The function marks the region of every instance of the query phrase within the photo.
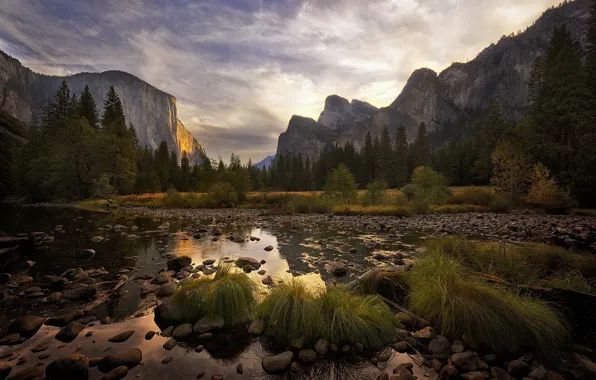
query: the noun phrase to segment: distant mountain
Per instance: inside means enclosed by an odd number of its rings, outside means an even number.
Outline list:
[[[110,86],[114,86],[123,104],[127,122],[132,122],[136,130],[141,144],[156,149],[161,141],[166,141],[170,150],[176,151],[179,158],[185,151],[192,163],[201,162],[206,156],[204,148],[190,133],[177,117],[176,98],[169,94],[156,88],[131,74],[119,71],[108,71],[100,73],[81,73],[64,77],[38,74],[25,67],[17,60],[0,51],[0,110],[26,123],[36,123],[40,116],[42,107],[46,105],[61,84],[62,80],[66,80],[71,92],[79,95],[87,84],[94,98],[100,113],[104,98]]]
[[[275,155],[269,155],[267,157],[255,164],[255,168],[256,167],[260,169],[269,168],[275,158]]]
[[[576,0],[545,12],[534,24],[518,35],[505,37],[485,49],[474,59],[466,63],[455,63],[438,74],[431,69],[423,68],[414,71],[399,95],[388,107],[377,109],[365,103],[365,107],[356,101],[349,103],[346,99],[333,95],[327,98],[324,109],[316,123],[313,119],[294,116],[290,120],[287,130],[280,135],[278,141],[277,155],[301,153],[315,159],[329,144],[351,142],[360,149],[368,132],[376,137],[386,124],[393,138],[398,125],[406,126],[409,141],[413,139],[417,128],[422,121],[430,132],[446,128],[460,121],[469,119],[487,109],[492,102],[500,102],[505,118],[516,121],[522,118],[528,108],[528,90],[527,83],[535,59],[545,53],[554,28],[564,23],[581,44],[585,47],[585,36],[588,26],[590,0]]]

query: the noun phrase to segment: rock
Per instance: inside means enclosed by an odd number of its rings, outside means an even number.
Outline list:
[[[264,270],[260,270],[256,273],[260,275],[265,275],[266,273],[266,271]]]
[[[202,318],[194,325],[193,330],[198,333],[203,333],[223,328],[225,323],[224,319],[222,317],[215,315],[207,315]]]
[[[266,285],[270,286],[274,284],[274,282],[271,276],[268,276],[262,280],[262,282],[265,286]]]
[[[46,299],[47,302],[61,302],[64,298],[64,294],[60,292],[53,292],[55,293],[51,293]]]
[[[87,380],[89,376],[89,359],[83,355],[75,353],[62,358],[57,359],[48,365],[45,371],[47,380],[61,380],[65,379],[74,380]]]
[[[508,373],[508,372],[501,368],[497,367],[491,367],[490,370],[491,378],[497,380],[515,380],[515,378]]]
[[[413,348],[417,348],[418,346],[418,341],[415,339],[411,337],[407,337],[404,341],[411,347]]]
[[[454,343],[451,347],[452,352],[455,353],[460,353],[464,351],[464,347],[463,343],[459,342],[460,343]]]
[[[169,282],[170,278],[164,273],[160,273],[151,280],[151,284],[156,284],[160,285]]]
[[[197,375],[196,379],[199,379],[203,378],[206,374],[206,372],[204,371],[200,371]]]
[[[4,361],[0,361],[0,380],[2,380],[6,379],[12,370],[12,368],[13,368],[11,364]]]
[[[186,323],[179,326],[174,329],[172,335],[174,339],[181,340],[190,335],[193,333],[193,325],[189,323]]]
[[[207,259],[202,262],[202,264],[207,266],[210,265],[214,264],[217,261],[213,259]]]
[[[199,340],[207,340],[212,338],[213,336],[213,334],[209,332],[201,334],[198,337]]]
[[[439,379],[442,380],[456,380],[458,377],[458,371],[455,366],[451,365],[447,365],[443,367],[439,373]]]
[[[462,374],[461,377],[464,380],[485,380],[485,379],[484,375],[480,372],[476,371],[472,372],[470,372]]]
[[[55,338],[60,341],[65,343],[69,343],[73,341],[85,327],[84,325],[76,322],[72,322],[65,326],[56,334]]]
[[[50,342],[45,342],[41,343],[32,348],[31,347],[31,352],[36,353],[45,351],[49,346],[50,344]]]
[[[20,334],[16,333],[12,333],[0,339],[0,345],[10,345],[8,346],[19,344],[23,341],[25,340],[25,338],[20,336]]]
[[[332,343],[328,346],[329,351],[333,352],[337,352],[338,350],[338,346],[336,344]]]
[[[79,310],[75,310],[47,319],[45,322],[46,325],[58,327],[63,327],[72,322],[78,318],[84,315],[83,311]]]
[[[432,353],[436,355],[446,355],[451,354],[451,344],[447,338],[443,336],[439,335],[431,340],[429,344],[429,348]]]
[[[264,250],[267,251],[271,251],[275,248],[271,245],[269,245],[265,247]]]
[[[239,374],[243,374],[243,364],[241,363],[240,362],[237,366],[237,373]],[[223,379],[223,376],[220,378]]]
[[[101,378],[101,380],[117,380],[125,378],[128,375],[129,369],[127,366],[123,365],[113,369]]]
[[[435,372],[439,373],[443,367],[443,365],[438,359],[434,358],[433,359],[431,362],[431,366],[435,371]]]
[[[42,378],[44,372],[44,368],[40,366],[34,366],[23,369],[9,377],[8,380],[36,380]]]
[[[17,333],[23,337],[29,338],[33,336],[40,328],[45,322],[45,318],[37,316],[25,316],[14,320],[10,325],[7,331],[8,334]]]
[[[212,374],[211,380],[223,380],[224,378],[224,376],[220,374],[214,374],[213,376]]]
[[[130,330],[118,334],[108,339],[109,342],[121,343],[126,341],[127,340],[134,334],[135,330]]]
[[[175,339],[171,338],[165,344],[164,342],[163,348],[169,351],[170,350],[174,348],[177,344],[177,342]]]
[[[95,298],[98,289],[94,286],[87,285],[89,286],[80,286],[64,291],[64,298],[71,301],[80,300],[86,300],[90,299]]]
[[[109,372],[114,369],[121,366],[125,366],[129,369],[132,369],[140,363],[142,359],[142,353],[140,349],[136,348],[124,350],[116,354],[108,355],[104,357],[99,361],[98,366],[99,370],[104,373]]]
[[[97,252],[93,249],[84,249],[83,254],[84,256],[89,257],[94,257],[96,253]]]
[[[395,316],[404,326],[408,327],[412,327],[416,325],[418,320],[408,313],[400,312],[395,315]]]
[[[354,346],[354,351],[357,353],[362,353],[364,351],[364,347],[363,344],[359,343],[355,343]]]
[[[394,344],[392,346],[394,350],[400,353],[405,353],[408,351],[409,347],[407,343],[405,342],[398,342]]]
[[[268,356],[263,359],[262,364],[263,368],[268,372],[277,372],[285,370],[291,363],[294,355],[292,351],[287,351],[280,354],[272,356]]]
[[[174,283],[169,283],[164,285],[163,285],[155,292],[156,296],[160,297],[164,297],[172,295],[176,290],[178,286]]]
[[[6,284],[10,282],[12,276],[8,273],[0,273],[0,284]]]
[[[155,336],[156,332],[152,331],[148,331],[145,335],[145,339],[148,340],[150,340]]]
[[[169,327],[163,330],[160,335],[164,337],[171,337],[172,334],[174,329],[174,326],[169,326]]]
[[[385,372],[382,372],[382,373],[378,375],[376,379],[379,380],[389,380],[389,374]]]
[[[301,361],[305,363],[310,363],[314,362],[317,358],[317,352],[311,349],[303,349],[299,351],[298,356]]]
[[[172,357],[167,357],[163,359],[162,358],[161,364],[168,364],[175,359]]]
[[[321,339],[316,342],[315,347],[316,352],[322,356],[326,355],[326,354],[328,351],[328,344],[327,340],[323,339]]]
[[[140,288],[140,293],[141,297],[147,296],[149,294],[157,291],[158,288],[159,290],[159,286],[154,284],[150,284],[144,283],[146,284],[142,284]]]
[[[236,265],[241,268],[246,268],[244,267],[249,266],[251,267],[255,270],[259,269],[261,265],[260,261],[254,258],[250,257],[239,257],[236,261]]]
[[[263,334],[264,331],[266,326],[264,321],[260,319],[255,319],[251,324],[248,330],[249,334],[258,336]]]
[[[541,365],[539,365],[539,366],[535,368],[529,373],[528,377],[529,377],[536,380],[542,380],[546,379],[547,373],[547,371],[545,367]]]
[[[333,274],[334,276],[339,277],[343,276],[347,274],[347,270],[344,263],[340,262],[334,262],[329,265],[329,270],[328,268],[329,273]]]
[[[98,243],[104,240],[105,239],[101,236],[96,236],[92,238],[91,237],[90,242],[94,243]]]
[[[292,362],[290,366],[290,371],[296,373],[294,372],[298,372],[300,370],[300,366],[299,365],[296,361],[292,361]]]
[[[525,362],[521,360],[511,360],[507,366],[507,370],[512,376],[522,378],[520,377],[524,377],[529,374],[530,370],[530,369],[529,365]]]
[[[574,353],[573,356],[574,361],[573,365],[575,370],[580,377],[588,379],[592,379],[596,378],[596,364],[591,360],[585,356],[578,353]]]
[[[184,256],[179,256],[167,261],[167,266],[168,270],[172,270],[179,271],[183,268],[184,268],[192,264],[192,260],[189,256],[183,255]]]
[[[32,282],[33,281],[33,277],[23,275],[18,277],[13,281],[18,285],[21,286]]]
[[[418,339],[432,339],[436,337],[437,335],[433,328],[429,326],[427,326],[420,330],[419,330],[412,334],[412,337]]]
[[[401,329],[397,328],[396,330],[396,334],[398,339],[405,339],[410,336],[410,333],[406,330]]]
[[[299,337],[301,338],[298,338],[291,340],[290,345],[290,347],[296,349],[296,350],[300,350],[304,347],[305,343],[305,338],[303,337]]]
[[[457,353],[452,355],[451,360],[455,366],[463,372],[472,372],[477,370],[477,366],[478,364],[479,358],[477,353],[472,351],[465,351],[467,352]]]

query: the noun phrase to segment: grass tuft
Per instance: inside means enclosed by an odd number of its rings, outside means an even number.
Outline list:
[[[195,322],[204,316],[213,314],[223,317],[227,325],[235,325],[249,320],[253,313],[258,301],[258,285],[244,273],[238,271],[229,264],[219,265],[213,278],[204,277],[184,283],[172,296],[171,301],[182,314],[181,319],[188,322]]]
[[[421,317],[434,323],[444,335],[454,338],[460,338],[464,333],[473,336],[477,342],[497,352],[517,352],[529,348],[540,355],[554,353],[564,343],[568,336],[567,326],[558,314],[541,301],[514,294],[504,288],[496,286],[474,279],[465,267],[453,258],[447,257],[436,251],[431,251],[417,264],[411,275],[412,285],[409,301],[410,310]]]

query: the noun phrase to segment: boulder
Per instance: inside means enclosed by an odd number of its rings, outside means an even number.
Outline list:
[[[501,368],[497,367],[491,367],[490,370],[491,378],[497,380],[514,380],[516,379],[512,376],[505,370]]]
[[[303,349],[299,351],[298,356],[301,361],[305,363],[310,363],[314,362],[317,358],[317,352],[311,349]]]
[[[266,326],[264,321],[260,319],[255,319],[251,324],[248,330],[249,334],[258,336],[263,334],[264,331]]]
[[[443,367],[439,373],[439,379],[442,380],[454,380],[458,379],[458,371],[455,366],[451,365],[447,365]]]
[[[44,366],[34,366],[23,369],[9,377],[8,380],[34,380],[41,379],[44,373]]]
[[[167,261],[167,266],[168,270],[172,270],[179,271],[183,268],[188,266],[192,264],[192,260],[189,256],[183,255],[184,256],[179,256]]]
[[[45,322],[45,318],[37,316],[25,316],[14,320],[10,325],[7,331],[8,334],[14,333],[18,333],[20,336],[28,338],[32,337],[40,328]]]
[[[429,348],[432,353],[436,355],[446,355],[451,354],[451,344],[447,338],[443,336],[439,335],[431,340],[429,344]]]
[[[118,334],[108,339],[109,342],[120,343],[124,342],[127,340],[134,334],[135,330],[130,330]]]
[[[69,343],[73,341],[85,327],[82,323],[72,322],[65,326],[56,334],[55,338],[60,341],[65,343]]]
[[[127,366],[123,365],[115,368],[102,377],[101,380],[117,380],[125,378],[128,374],[129,370]]]
[[[65,299],[72,301],[79,300],[86,300],[91,299],[96,297],[97,291],[97,287],[90,285],[82,285],[67,290],[63,293]]]
[[[82,310],[74,310],[51,318],[48,318],[45,322],[46,325],[58,327],[63,327],[72,322],[85,314]]]
[[[190,335],[193,333],[193,325],[189,323],[186,323],[179,326],[174,329],[172,334],[173,338],[178,339],[176,340],[181,340]]]
[[[194,325],[193,330],[198,333],[203,333],[223,328],[225,323],[224,319],[222,317],[215,315],[207,315],[202,318]]]
[[[155,295],[159,297],[166,297],[171,295],[175,292],[177,288],[177,284],[172,282],[161,286],[160,288],[156,290]]]
[[[251,267],[255,270],[259,269],[261,265],[260,261],[254,258],[250,257],[239,257],[236,261],[236,265],[241,268],[246,268],[244,267],[249,266]]]
[[[323,339],[321,339],[317,341],[315,345],[315,349],[317,353],[323,356],[328,352],[328,348],[329,346],[327,340]]]
[[[347,274],[347,270],[345,264],[341,262],[334,262],[329,265],[329,270],[328,268],[329,273],[333,274],[334,276],[339,277],[343,276]]]
[[[479,357],[477,353],[472,351],[465,351],[467,352],[457,353],[452,355],[451,360],[456,367],[464,373],[467,372],[472,372],[477,370],[478,363],[479,361]]]
[[[517,378],[519,377],[520,378],[524,377],[528,375],[531,369],[527,363],[521,360],[513,360],[511,361],[510,361],[507,367],[508,372],[513,376]]]
[[[74,380],[87,380],[89,376],[89,359],[83,355],[75,353],[62,358],[57,359],[48,365],[45,371],[47,380],[61,380],[65,379]]]
[[[151,280],[151,284],[156,284],[160,285],[169,282],[170,279],[168,275],[164,273],[161,273],[157,275]]]
[[[262,364],[263,368],[268,372],[279,372],[285,370],[291,363],[294,355],[292,351],[287,351],[280,354],[272,356],[268,356],[263,359]]]
[[[132,369],[140,363],[142,359],[142,353],[140,349],[136,348],[131,348],[133,349],[123,350],[116,354],[108,355],[104,357],[99,361],[98,366],[99,370],[104,373],[107,373],[118,367],[122,366],[126,366],[128,369]]]

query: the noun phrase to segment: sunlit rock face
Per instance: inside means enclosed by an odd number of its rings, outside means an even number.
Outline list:
[[[311,125],[298,131],[291,121],[287,131],[280,135],[277,154],[301,153],[315,159],[330,144],[352,142],[357,149],[361,148],[368,131],[375,138],[386,125],[393,139],[399,125],[405,126],[409,141],[415,138],[417,128],[423,121],[431,132],[439,128],[468,118],[486,109],[494,102],[500,103],[505,118],[512,121],[519,121],[527,111],[529,104],[527,84],[535,58],[545,54],[554,28],[565,24],[582,46],[586,46],[590,0],[577,0],[546,12],[531,26],[519,35],[502,38],[497,44],[492,44],[467,63],[455,63],[438,74],[432,70],[423,68],[414,71],[399,95],[391,105],[377,110],[369,105],[363,113],[361,104],[354,100],[350,105],[346,99],[333,95],[327,98],[324,110],[318,119],[320,132]],[[295,129],[289,134],[290,126]]]
[[[96,102],[99,112],[101,112],[104,98],[110,86],[114,86],[123,104],[127,123],[132,122],[136,130],[141,144],[156,149],[162,140],[166,142],[170,150],[176,150],[179,159],[185,151],[192,163],[200,163],[205,156],[205,150],[177,118],[176,98],[158,89],[131,74],[119,71],[110,71],[99,73],[82,73],[64,77],[37,74],[25,67],[18,61],[0,52],[0,109],[27,123],[35,123],[39,120],[42,108],[54,94],[63,80],[66,80],[71,92],[79,95],[87,84]]]

